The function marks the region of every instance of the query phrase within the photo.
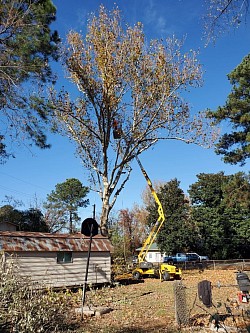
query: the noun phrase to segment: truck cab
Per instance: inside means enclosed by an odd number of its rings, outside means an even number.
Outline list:
[[[188,260],[187,255],[184,253],[176,253],[175,255],[171,256],[166,256],[163,258],[163,262],[166,263],[173,264],[185,262]]]
[[[188,261],[205,261],[209,260],[208,256],[202,256],[194,252],[189,252],[191,253],[187,253]]]
[[[189,252],[191,253],[176,253],[176,254],[172,256],[168,256],[164,257],[163,261],[164,263],[175,264],[189,262],[196,262],[205,261],[209,260],[207,256],[201,256],[198,254],[194,252]]]

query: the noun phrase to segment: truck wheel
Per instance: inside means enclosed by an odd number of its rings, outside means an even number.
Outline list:
[[[141,276],[141,275],[138,271],[134,271],[136,272],[133,272],[133,277],[135,280],[139,280]]]
[[[170,279],[170,274],[166,271],[165,270],[162,274],[162,277],[164,281],[169,281]]]

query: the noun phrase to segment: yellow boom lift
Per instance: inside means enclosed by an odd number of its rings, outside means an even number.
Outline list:
[[[156,238],[156,237],[160,230],[165,220],[163,209],[160,201],[154,189],[151,181],[145,170],[142,165],[142,164],[137,155],[135,157],[146,180],[153,196],[158,207],[158,218],[156,223],[151,230],[149,235],[145,241],[138,256],[138,266],[133,270],[132,274],[135,279],[139,279],[146,276],[151,276],[160,277],[161,280],[167,281],[173,279],[181,279],[181,270],[175,266],[164,263],[160,263],[158,266],[154,266],[153,263],[146,261],[146,256],[149,250]]]
[[[146,180],[148,184],[152,194],[158,206],[158,212],[159,216],[157,221],[143,245],[141,250],[138,256],[138,266],[132,270],[132,274],[135,279],[139,279],[143,277],[150,276],[160,277],[161,280],[167,281],[171,279],[181,279],[181,270],[176,267],[176,266],[164,263],[159,264],[158,266],[154,266],[153,263],[146,261],[146,256],[149,250],[161,228],[165,220],[165,218],[162,206],[154,189],[151,181],[137,155],[134,155]],[[124,138],[121,127],[118,122],[115,118],[113,121],[113,133],[114,139],[119,139]]]

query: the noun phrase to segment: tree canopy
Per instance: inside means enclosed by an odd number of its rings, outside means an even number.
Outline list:
[[[211,117],[213,117],[217,123],[228,120],[232,128],[232,132],[223,134],[216,146],[216,153],[223,155],[224,162],[234,164],[240,163],[242,166],[250,156],[250,53],[243,60],[228,76],[230,82],[233,86],[232,92],[228,96],[225,106],[219,107],[217,111],[210,113]]]
[[[197,252],[202,255],[208,255],[210,259],[224,259],[247,258],[249,257],[250,244],[249,240],[250,232],[249,228],[250,220],[250,175],[241,172],[231,175],[225,175],[223,171],[216,174],[208,174],[202,173],[197,175],[197,181],[190,185],[188,192],[189,196],[188,198],[180,187],[180,183],[176,178],[166,183],[158,182],[154,188],[161,203],[165,214],[165,220],[157,237],[157,242],[162,253],[171,254],[178,252]],[[146,216],[148,227],[147,236],[158,219],[156,203],[147,195],[148,189],[144,193],[145,202]],[[146,236],[142,239],[142,243],[146,240]]]
[[[99,16],[93,15],[89,21],[86,36],[73,31],[68,34],[68,44],[64,51],[63,60],[70,79],[75,83],[79,91],[79,98],[73,102],[70,97],[68,92],[62,91],[59,95],[52,91],[50,103],[45,106],[54,109],[55,123],[57,130],[67,136],[76,143],[78,156],[82,159],[83,166],[88,170],[92,189],[99,193],[102,201],[101,226],[104,231],[107,227],[108,216],[125,184],[128,180],[132,169],[130,164],[134,158],[155,145],[159,140],[174,139],[206,146],[210,146],[214,140],[215,134],[214,129],[203,113],[191,117],[188,103],[181,98],[181,93],[191,87],[197,87],[201,85],[201,68],[197,60],[197,54],[194,50],[181,55],[182,42],[174,38],[167,38],[165,42],[158,40],[146,41],[141,23],[123,28],[118,8],[109,13],[104,7],[100,5]]]
[[[29,209],[21,212],[22,217],[19,223],[19,227],[20,231],[24,231],[41,232],[49,232],[49,229],[47,224],[42,213],[39,209],[31,208]]]
[[[8,204],[9,205],[4,205],[1,207],[0,208],[0,223],[8,222],[11,223],[18,224],[21,219],[21,215],[22,215],[20,211],[13,207],[12,205]]]
[[[48,232],[49,230],[42,213],[39,209],[33,208],[32,208],[25,210],[21,210],[17,209],[10,205],[5,205],[1,207],[0,208],[0,223],[5,223],[3,222],[12,223],[16,225],[18,230],[22,231],[41,232]]]
[[[23,142],[25,138],[31,139],[35,144],[41,148],[48,148],[42,124],[46,118],[45,113],[41,109],[34,113],[33,110],[33,95],[39,95],[45,82],[50,81],[55,79],[49,64],[50,59],[56,60],[58,56],[58,46],[59,38],[57,32],[50,29],[50,25],[55,19],[56,9],[51,0],[2,0],[0,4],[0,109],[2,114],[0,132],[0,160],[3,160],[10,155],[7,145],[16,141]],[[27,87],[28,82],[32,82],[32,86]]]
[[[76,229],[76,225],[80,219],[78,213],[78,209],[81,207],[87,207],[89,201],[86,197],[89,191],[88,187],[83,186],[79,180],[74,178],[69,178],[65,182],[57,184],[55,188],[47,197],[47,202],[43,206],[47,209],[46,216],[47,223],[50,227],[51,231],[58,231],[64,229],[68,229],[70,234],[77,230]]]
[[[250,219],[250,176],[240,172],[233,175],[226,176],[223,172],[215,174],[201,174],[197,175],[198,181],[190,186],[189,193],[192,204],[192,219],[199,231],[199,236],[196,240],[197,248],[206,253],[210,258],[217,259],[230,259],[242,257],[247,258],[249,253],[250,245],[249,239],[250,233],[249,229]]]

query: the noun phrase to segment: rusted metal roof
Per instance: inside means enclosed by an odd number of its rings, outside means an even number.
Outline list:
[[[13,252],[17,252],[26,251],[33,252],[37,251],[41,252],[68,251],[88,251],[90,238],[85,236],[80,233],[74,234],[54,234],[34,232],[2,231],[0,234],[0,251]],[[109,239],[100,235],[97,235],[92,238],[91,251],[103,252],[113,252],[113,247],[110,242]]]

